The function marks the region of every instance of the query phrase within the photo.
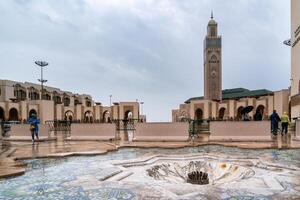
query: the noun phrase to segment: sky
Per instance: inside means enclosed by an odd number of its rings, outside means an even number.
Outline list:
[[[147,115],[147,121],[171,121],[171,109],[176,109],[182,103],[190,97],[202,96],[204,92],[203,63],[203,42],[212,10],[219,27],[219,33],[222,37],[222,45],[223,89],[242,87],[250,89],[267,89],[275,91],[290,87],[290,49],[283,45],[283,41],[290,38],[290,1],[285,0],[128,0],[0,0],[0,79],[32,82],[36,83],[40,75],[40,69],[34,64],[34,60],[43,60],[50,63],[45,70],[45,77],[48,81],[47,85],[60,88],[70,92],[92,95],[95,101],[109,106],[109,96],[112,95],[113,102],[132,101],[144,101],[143,114]]]

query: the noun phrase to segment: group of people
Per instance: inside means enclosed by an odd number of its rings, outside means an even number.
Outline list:
[[[279,131],[279,122],[281,122],[281,135],[289,133],[288,132],[288,128],[290,121],[288,114],[285,111],[284,113],[281,117],[281,119],[275,109],[270,117],[271,123],[271,130],[272,134],[277,135]]]

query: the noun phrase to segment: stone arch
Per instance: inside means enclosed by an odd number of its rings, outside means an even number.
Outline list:
[[[5,121],[5,112],[3,108],[1,106],[0,108],[0,121]]]
[[[19,113],[17,109],[15,108],[11,108],[9,111],[9,121],[19,121]]]
[[[255,116],[254,114],[254,120],[257,121],[262,121],[263,119],[265,107],[266,106],[260,105],[256,108]]]
[[[198,108],[197,110],[196,108],[195,115],[194,119],[197,120],[203,120],[203,112],[201,108]]]
[[[103,117],[102,115],[103,119],[103,122],[106,123],[110,123],[111,121],[111,115],[109,111],[107,110],[103,112]]]
[[[224,120],[226,110],[227,109],[223,107],[219,109],[218,117],[220,120]]]
[[[237,116],[236,114],[237,120],[242,120],[243,117],[242,112],[242,111],[244,108],[245,107],[241,106],[237,109]]]
[[[36,117],[37,115],[37,111],[35,109],[31,109],[28,114],[30,114],[27,116],[31,117],[33,113],[34,114],[35,114]]]
[[[71,110],[67,110],[64,115],[64,119],[67,121],[73,121],[74,119],[74,114]]]
[[[211,57],[212,62],[213,61],[216,61],[217,60],[217,56],[213,54]]]
[[[180,115],[181,120],[182,119],[187,118],[187,114],[186,111],[182,111]]]
[[[133,112],[131,110],[127,110],[124,114],[124,119],[133,119]]]
[[[84,115],[84,122],[87,123],[92,123],[93,121],[93,115],[92,111],[89,110],[85,112]]]

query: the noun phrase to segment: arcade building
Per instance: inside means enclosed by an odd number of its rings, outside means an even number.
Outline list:
[[[68,120],[87,123],[108,123],[113,120],[126,119],[138,119],[142,121],[146,120],[145,116],[140,115],[139,106],[139,102],[117,102],[110,106],[104,106],[100,103],[94,101],[90,95],[84,94],[75,94],[67,91],[63,91],[57,88],[46,86],[44,86],[43,97],[42,96],[41,86],[37,84],[27,82],[23,83],[9,80],[0,80],[0,121],[15,121],[25,123],[34,112],[42,122],[56,120]]]

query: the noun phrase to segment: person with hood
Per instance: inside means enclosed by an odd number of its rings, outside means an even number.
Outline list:
[[[35,139],[36,136],[36,139],[39,139],[39,137],[38,133],[39,129],[38,125],[40,124],[40,120],[37,118],[35,114],[32,114],[29,119],[28,122],[30,124],[30,128],[32,139],[32,143],[34,143]]]
[[[290,124],[289,115],[288,117],[287,112],[284,112],[284,113],[281,118],[281,122],[282,128],[281,133],[283,136],[283,131],[286,135],[288,131],[289,122]]]
[[[278,128],[278,124],[281,120],[279,116],[276,111],[277,110],[273,110],[273,112],[271,116],[270,115],[271,125],[271,132],[275,135],[277,135]]]

